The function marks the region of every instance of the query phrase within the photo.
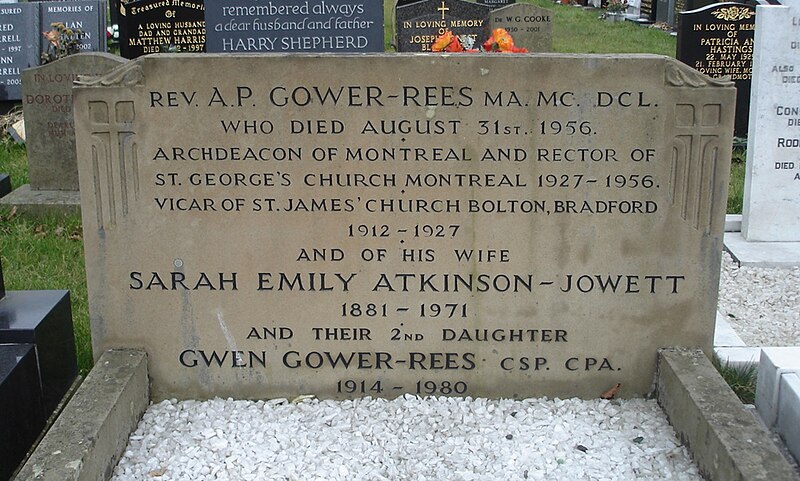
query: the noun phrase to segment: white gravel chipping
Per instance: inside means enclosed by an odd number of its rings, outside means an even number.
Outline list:
[[[420,398],[408,395],[392,400],[366,398],[348,401],[321,401],[313,399],[291,404],[284,399],[268,401],[240,401],[216,399],[208,401],[164,401],[149,407],[115,471],[112,481],[155,480],[429,480],[433,481],[458,480],[701,480],[698,471],[654,400],[594,401],[531,399],[522,401],[461,398]]]
[[[718,309],[748,346],[800,346],[800,267],[786,268],[738,267],[729,254],[724,253],[722,263]]]

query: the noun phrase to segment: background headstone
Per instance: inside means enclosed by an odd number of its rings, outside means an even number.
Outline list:
[[[107,48],[106,33],[106,25],[107,5],[105,0],[70,0],[68,1],[59,1],[37,2],[40,6],[40,15],[43,31],[49,30],[52,23],[59,22],[71,29],[80,29],[83,33],[80,39],[80,52],[105,52]],[[41,51],[46,51],[48,43],[44,36],[40,35],[41,41]]]
[[[126,61],[120,57],[104,53],[84,53],[69,56],[39,67],[28,69],[23,72],[23,106],[24,110],[30,185],[33,190],[78,190],[78,177],[75,150],[74,127],[72,105],[72,84],[82,75],[101,75]]]
[[[669,345],[712,349],[732,139],[735,93],[732,83],[709,78],[664,56],[488,55],[148,55],[73,89],[93,352],[134,345],[147,351],[153,398],[286,397],[306,393],[338,398],[411,393],[525,398],[536,395],[594,397],[621,382],[621,397],[642,396],[651,390],[658,348]]]
[[[655,21],[655,4],[654,0],[641,0],[640,7],[640,18],[650,21]]]
[[[800,130],[800,0],[786,0],[784,5],[757,6],[749,130],[742,223],[742,236],[749,241],[800,242]]]
[[[36,346],[35,355],[41,386],[42,398],[46,416],[52,413],[77,377],[78,372],[69,291],[49,290],[47,291],[9,291],[0,305],[0,344],[8,343],[17,344],[32,344]]]
[[[738,3],[717,3],[696,10],[680,13],[681,19],[677,37],[677,51],[676,58],[704,74],[714,77],[730,76],[737,88],[735,135],[739,137],[747,136],[748,127],[752,70],[754,29],[756,16],[755,7]]]
[[[423,0],[419,2],[397,7],[395,13],[395,20],[396,48],[398,52],[418,52],[429,51],[436,38],[447,30],[451,31],[456,35],[467,35],[472,38],[477,46],[484,42],[489,36],[488,19],[490,8],[486,6],[460,0]]]
[[[2,270],[2,263],[0,260],[0,300],[2,300],[5,296],[5,287],[3,275]]]
[[[552,11],[532,5],[520,3],[493,10],[489,15],[489,29],[504,28],[513,37],[515,46],[527,48],[529,52],[552,52]]]
[[[207,51],[212,52],[379,52],[384,51],[383,2],[367,2],[363,0],[339,0],[335,2],[323,0],[286,0],[279,2],[261,2],[257,0],[206,0],[206,21],[208,32]]]
[[[8,174],[0,173],[0,198],[1,198],[10,193],[12,190],[11,178]]]
[[[146,54],[176,51],[193,53],[204,52],[206,43],[205,8],[203,0],[140,0],[120,4],[119,27],[120,54],[129,60]]]
[[[45,426],[46,417],[42,409],[40,387],[34,346],[27,344],[0,344],[0,414],[0,475],[1,480],[9,479]]]
[[[656,9],[655,13],[657,22],[664,23],[671,27],[675,27],[676,17],[676,0],[655,0]]]
[[[16,4],[0,5],[0,60],[0,101],[7,100],[19,100],[21,96],[21,73],[25,69],[39,64],[39,51],[41,32],[38,28],[39,24],[39,7],[37,3],[20,3]]]
[[[476,2],[487,6],[493,9],[504,7],[508,5],[514,4],[517,0],[479,0]]]

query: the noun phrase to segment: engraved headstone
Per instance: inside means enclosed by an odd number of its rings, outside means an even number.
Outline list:
[[[640,7],[640,18],[644,19],[647,21],[655,21],[655,9],[656,3],[652,0],[641,0]]]
[[[489,36],[488,19],[490,8],[486,6],[460,0],[423,0],[419,2],[397,7],[395,13],[395,31],[396,37],[395,44],[398,52],[421,52],[430,51],[431,46],[437,37],[449,30],[456,35],[468,35],[478,45],[486,40]]]
[[[121,3],[119,7],[119,32],[120,52],[123,57],[131,59],[147,54],[173,51],[195,53],[204,52],[206,43],[205,8],[203,0],[138,0],[133,2]]]
[[[74,88],[76,125],[93,352],[130,345],[147,350],[153,398],[284,397],[307,393],[330,398],[413,393],[523,398],[536,395],[593,397],[622,382],[621,397],[641,396],[650,391],[660,346],[696,346],[710,351],[714,327],[736,90],[731,83],[705,77],[679,62],[662,56],[488,55],[241,55],[149,55]]]
[[[783,5],[757,6],[750,115],[742,224],[742,237],[750,241],[800,242],[800,204],[797,199],[800,188],[800,0],[786,0]]]
[[[46,418],[43,412],[41,402],[41,394],[34,346],[27,344],[0,344],[0,414],[0,475],[0,479],[5,480],[9,479],[39,435],[45,424]]]
[[[384,51],[383,3],[360,0],[340,0],[333,2],[326,0],[284,0],[280,2],[262,2],[258,0],[206,0],[206,19],[208,31],[207,51],[212,52],[380,52]]]
[[[552,42],[552,11],[529,4],[520,3],[497,9],[489,14],[489,29],[503,28],[513,37],[515,46],[527,48],[529,52],[549,52],[553,51]]]
[[[82,75],[102,75],[126,61],[122,57],[104,53],[84,53],[69,56],[39,67],[28,69],[23,72],[23,106],[24,110],[30,185],[33,190],[78,190],[78,176],[75,152],[74,125],[72,107],[72,84]]]
[[[106,52],[106,23],[107,5],[105,0],[69,0],[67,1],[57,1],[39,2],[42,31],[49,30],[52,23],[62,23],[69,29],[77,29],[81,31],[79,48],[81,52]],[[46,51],[48,42],[41,34],[41,52]]]
[[[493,9],[498,9],[510,5],[514,4],[516,0],[478,0],[477,3],[488,6]]]
[[[715,78],[729,76],[735,83],[737,90],[737,98],[735,128],[735,135],[741,137],[747,136],[749,112],[755,18],[755,7],[738,3],[717,3],[696,10],[680,13],[681,19],[677,37],[677,59],[705,74]]]
[[[39,64],[39,49],[41,32],[38,28],[39,24],[39,7],[37,3],[20,3],[16,4],[0,5],[0,100],[21,100],[21,73],[25,69]]]

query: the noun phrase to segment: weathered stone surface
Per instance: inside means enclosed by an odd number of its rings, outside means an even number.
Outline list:
[[[529,4],[514,4],[489,12],[489,29],[504,28],[514,39],[515,46],[527,48],[531,52],[549,52],[553,51],[552,42],[552,11]]]
[[[800,43],[797,39],[800,32],[800,0],[787,0],[781,5],[759,5],[756,9],[756,28],[753,61],[753,73],[743,211],[742,234],[747,241],[800,242],[800,204],[797,200],[800,187],[800,69]]]
[[[80,196],[78,191],[33,190],[29,184],[24,184],[0,199],[0,205],[10,207],[16,207],[20,213],[36,216],[46,216],[54,214],[76,214],[80,213]]]
[[[201,398],[219,396],[258,398],[313,393],[326,398],[411,393],[522,397],[537,395],[594,397],[621,381],[621,396],[642,396],[651,389],[658,347],[678,345],[712,349],[735,92],[730,84],[704,77],[678,62],[659,56],[409,55],[230,56],[166,55],[139,59],[75,89],[76,128],[94,353],[113,347],[138,346],[149,352],[154,397]],[[412,80],[396,73],[416,72]]]
[[[713,481],[739,480],[743,481],[770,480],[796,481],[800,479],[773,443],[769,433],[743,405],[702,352],[682,349],[664,349],[659,354],[657,385],[658,400],[681,439],[689,448],[702,473]]]
[[[78,190],[78,175],[75,154],[75,144],[72,105],[72,84],[81,75],[101,75],[126,61],[118,56],[104,53],[84,53],[70,56],[42,66],[25,70],[22,75],[23,83],[23,104],[25,123],[30,184],[33,190]]]
[[[120,350],[104,352],[91,371],[20,471],[16,479],[21,480],[52,481],[76,481],[109,479],[114,467],[125,449],[130,434],[136,427],[149,402],[147,357],[144,352],[132,350]]]

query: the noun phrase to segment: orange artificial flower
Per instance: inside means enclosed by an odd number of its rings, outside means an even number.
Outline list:
[[[440,52],[445,50],[450,44],[454,36],[451,31],[447,30],[446,29],[445,33],[436,38],[431,48],[432,51],[436,52]]]
[[[57,46],[60,39],[60,35],[58,31],[56,30],[50,30],[52,31],[43,32],[43,35],[48,42],[55,46]]]

